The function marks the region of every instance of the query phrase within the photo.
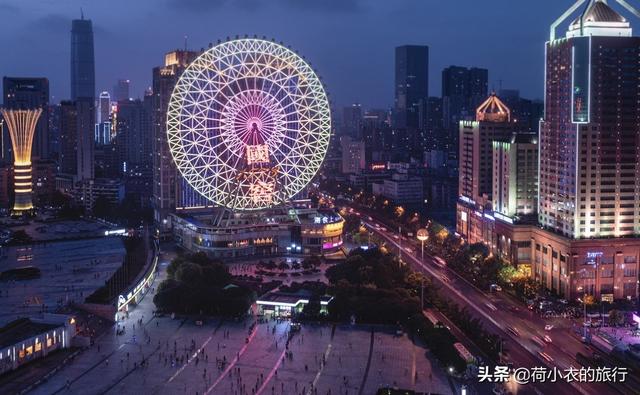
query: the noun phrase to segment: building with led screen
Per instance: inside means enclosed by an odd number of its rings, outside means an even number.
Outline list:
[[[537,141],[529,139],[519,147],[514,147],[513,142],[522,141],[522,137],[514,138],[511,144],[496,141],[493,146],[493,191],[503,195],[493,196],[490,206],[478,196],[468,196],[461,188],[457,224],[458,232],[470,242],[484,242],[495,253],[526,270],[546,288],[570,300],[589,294],[601,300],[638,298],[638,271],[640,256],[640,132],[640,37],[634,36],[629,21],[603,0],[579,0],[551,26],[550,38],[545,47],[545,106]],[[538,151],[538,177],[533,177],[531,157],[536,143]],[[619,5],[635,16],[640,14],[624,1],[618,1]],[[559,25],[568,24],[566,35],[556,36]],[[508,190],[516,194],[513,204],[504,199]],[[526,208],[537,200],[537,214]],[[530,194],[532,186],[537,186],[537,199]],[[508,179],[513,175],[524,179],[522,183]],[[570,18],[575,12],[579,16],[569,23]]]
[[[328,99],[319,78],[304,59],[286,47],[264,39],[237,39],[219,44],[202,53],[186,67],[175,86],[167,111],[167,140],[172,157],[180,174],[192,188],[217,207],[198,213],[183,213],[171,215],[175,236],[182,245],[192,250],[205,251],[216,257],[238,257],[255,254],[272,255],[288,251],[303,253],[320,253],[337,249],[341,244],[342,218],[336,214],[323,214],[310,207],[310,202],[300,198],[322,164],[329,144],[331,121]],[[313,232],[314,237],[303,238],[303,232]]]

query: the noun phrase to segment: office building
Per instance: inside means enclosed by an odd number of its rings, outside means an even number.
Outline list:
[[[358,139],[362,138],[363,118],[362,108],[360,104],[355,103],[351,105],[343,108],[342,126],[341,135],[345,136],[349,136],[354,139]]]
[[[152,158],[151,116],[146,109],[142,100],[137,99],[135,100],[120,101],[118,105],[118,112],[116,128],[117,132],[116,143],[120,152],[121,167],[125,173],[129,166],[152,162]]]
[[[390,179],[383,180],[383,196],[387,198],[395,204],[398,205],[405,205],[411,207],[417,207],[424,204],[424,199],[423,182],[421,178],[411,176],[406,173],[399,172],[395,172]]]
[[[510,217],[500,211],[509,208],[510,197],[515,198],[517,203],[518,191],[509,189],[513,182],[518,183],[518,173],[526,170],[530,176],[532,169],[525,167],[531,165],[531,160],[537,158],[537,154],[521,149],[520,154],[527,153],[527,159],[519,160],[517,148],[507,149],[506,143],[520,141],[521,125],[512,119],[510,110],[495,94],[491,94],[476,110],[476,121],[459,121],[459,169],[458,200],[456,204],[456,232],[469,243],[485,243],[491,251],[508,262],[528,269],[530,261],[527,256],[517,249],[522,248],[527,249],[530,245],[530,233],[513,230],[519,226],[523,219],[516,216]],[[500,210],[494,210],[494,199],[497,199]],[[496,152],[496,141],[502,144]],[[534,203],[529,203],[529,207],[535,209]],[[516,153],[513,161],[511,152]]]
[[[124,101],[128,101],[130,98],[130,80],[126,79],[119,79],[114,86],[113,89],[114,100],[117,102]]]
[[[538,174],[538,158],[537,135],[520,133],[513,135],[508,141],[493,140],[493,191],[492,196],[493,210],[511,218],[528,216],[537,212]]]
[[[407,45],[395,48],[395,121],[393,125],[395,129],[402,129],[415,131],[419,128],[420,120],[419,118],[421,105],[426,102],[428,97],[429,57],[429,46]]]
[[[83,17],[79,20],[72,20],[71,43],[71,66],[70,70],[71,82],[71,100],[74,101],[80,98],[90,99],[92,103],[95,96],[95,71],[94,48],[92,24],[91,20],[87,20]]]
[[[540,162],[539,221],[542,229],[535,231],[535,276],[548,288],[563,294],[576,295],[586,293],[605,299],[637,296],[638,264],[640,257],[640,214],[639,209],[640,145],[637,120],[640,116],[640,63],[640,37],[634,36],[629,22],[605,2],[592,0],[585,11],[569,25],[565,37],[555,37],[555,30],[546,45],[546,77],[544,118],[540,125]]]
[[[97,123],[110,123],[111,102],[111,98],[109,92],[104,91],[99,94],[97,117]]]
[[[544,115],[540,125],[539,144],[539,158],[538,223],[527,223],[503,214],[503,210],[491,212],[481,207],[463,213],[460,206],[474,204],[465,196],[460,197],[457,230],[470,242],[481,241],[488,245],[492,252],[512,263],[528,268],[531,276],[549,290],[562,297],[573,300],[590,295],[601,301],[637,298],[640,255],[639,199],[640,156],[637,120],[640,116],[640,62],[640,37],[633,36],[630,23],[603,0],[591,0],[581,14],[570,24],[564,37],[556,37],[556,30],[583,2],[579,1],[552,25],[550,38],[546,45],[546,72]]]
[[[505,140],[513,135],[518,129],[518,124],[511,121],[510,111],[494,93],[476,110],[476,121],[460,121],[459,125],[459,174],[459,187],[460,195],[472,200],[483,206],[491,202],[493,175],[492,151],[494,140]]]
[[[455,66],[449,66],[442,71],[442,89],[443,111],[443,126],[447,129],[456,128],[460,120],[472,120],[475,116],[474,112],[477,107],[486,98],[488,91],[488,70],[474,67],[470,68]]]
[[[60,147],[59,172],[64,174],[74,180],[74,182],[91,179],[94,177],[94,132],[95,128],[94,115],[94,106],[93,102],[87,99],[79,99],[76,101],[61,101],[60,106]]]

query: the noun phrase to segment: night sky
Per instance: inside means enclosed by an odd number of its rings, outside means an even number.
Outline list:
[[[162,64],[164,53],[171,49],[184,47],[184,36],[188,35],[188,47],[198,49],[225,37],[246,34],[273,37],[304,54],[323,78],[335,106],[358,102],[367,107],[390,107],[393,102],[393,84],[394,46],[406,44],[425,44],[430,46],[430,94],[439,96],[441,69],[449,65],[488,67],[490,75],[490,89],[509,88],[520,89],[523,97],[542,98],[544,43],[548,36],[548,25],[573,3],[569,0],[293,0],[0,0],[0,76],[44,76],[49,78],[53,103],[69,97],[69,64],[71,19],[79,18],[81,6],[86,17],[93,20],[96,57],[96,90],[110,90],[118,78],[131,79],[131,96],[139,98],[151,83],[151,68]]]

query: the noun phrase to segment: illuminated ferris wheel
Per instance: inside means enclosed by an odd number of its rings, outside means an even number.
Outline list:
[[[210,48],[188,66],[175,86],[169,105],[167,123],[168,142],[174,160],[181,174],[193,188],[216,205],[236,210],[256,210],[282,204],[302,190],[316,174],[325,156],[329,142],[331,126],[329,103],[322,84],[313,70],[299,55],[277,43],[258,39],[235,39]]]

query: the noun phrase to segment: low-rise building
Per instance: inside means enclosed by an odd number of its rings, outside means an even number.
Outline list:
[[[221,209],[172,214],[173,233],[177,244],[192,252],[203,252],[214,258],[233,259],[243,259],[254,257],[274,256],[288,254],[313,255],[323,255],[337,252],[343,244],[342,236],[344,221],[340,215],[331,210],[325,210],[297,205],[289,209],[272,209],[254,213],[240,212],[234,213]]]
[[[52,314],[44,314],[42,318],[22,318],[11,322],[0,329],[0,374],[16,369],[21,366],[36,359],[43,358],[53,351],[71,347],[71,342],[76,333],[75,319],[71,316]]]

